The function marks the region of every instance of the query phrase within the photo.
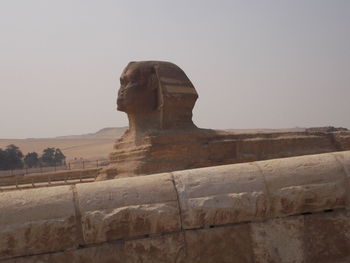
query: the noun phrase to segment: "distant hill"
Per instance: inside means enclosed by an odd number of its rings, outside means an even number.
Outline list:
[[[118,138],[126,131],[127,127],[114,127],[110,128],[104,128],[94,133],[78,135],[61,136],[53,138],[39,138],[17,139],[0,139],[0,148],[4,148],[10,144],[14,144],[20,148],[24,155],[30,152],[38,152],[40,155],[45,148],[50,147],[60,148],[62,150],[68,161],[82,158],[88,160],[107,159],[109,154],[113,151],[113,145],[117,138]]]
[[[72,135],[55,137],[54,139],[115,139],[121,136],[127,129],[127,127],[106,127],[108,128],[104,128],[94,133],[91,133],[79,135]]]

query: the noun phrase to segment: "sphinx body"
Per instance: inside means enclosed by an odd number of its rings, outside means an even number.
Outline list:
[[[192,121],[192,111],[198,96],[194,86],[184,72],[176,65],[170,62],[154,61],[143,61],[141,62],[130,62],[121,75],[117,101],[117,109],[126,113],[129,121],[129,128],[122,137],[117,140],[114,146],[114,150],[110,155],[110,165],[98,175],[98,180],[129,176],[142,175],[218,165],[285,157],[350,149],[350,132],[318,132],[252,133],[232,133],[224,131],[197,128]]]

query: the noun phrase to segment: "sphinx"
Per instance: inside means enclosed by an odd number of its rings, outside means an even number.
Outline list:
[[[264,133],[236,133],[224,131],[198,128],[192,121],[192,112],[198,97],[197,91],[183,70],[173,63],[160,61],[143,61],[139,62],[130,62],[122,72],[117,100],[117,110],[127,113],[129,128],[121,138],[117,139],[113,151],[110,155],[110,165],[99,174],[98,180],[111,179],[117,177],[122,177],[166,172],[210,166],[293,156],[345,150],[350,149],[350,133],[346,131],[321,132],[317,131]]]

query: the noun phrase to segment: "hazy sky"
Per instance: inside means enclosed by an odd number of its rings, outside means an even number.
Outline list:
[[[164,60],[173,62],[183,69],[196,87],[199,97],[194,110],[194,121],[200,127],[223,128],[279,128],[334,125],[350,128],[350,0],[288,0],[225,1],[157,0],[121,1],[93,0],[0,0],[0,138],[46,137],[93,132],[105,127],[127,125],[126,115],[115,110],[116,90],[119,86],[119,76],[129,61],[148,60]]]

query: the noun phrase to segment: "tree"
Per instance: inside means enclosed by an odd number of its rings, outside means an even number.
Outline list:
[[[65,157],[65,156],[59,148],[56,148],[54,157],[55,159],[55,163],[59,165],[62,165],[64,163]]]
[[[40,161],[39,160],[38,154],[35,152],[29,152],[24,158],[24,162],[26,166],[30,168],[35,167],[37,167],[38,166]]]
[[[6,147],[6,150],[1,152],[2,164],[2,169],[10,169],[23,168],[23,163],[22,161],[23,155],[19,148],[16,146],[12,144]]]
[[[44,162],[42,163],[48,166],[54,166],[55,164],[55,148],[53,148],[49,147],[45,149],[44,148],[43,153],[41,157],[41,161]]]
[[[58,148],[49,147],[49,148],[44,149],[41,157],[41,161],[46,165],[51,166],[60,165],[64,163],[65,157],[61,150]]]
[[[6,169],[6,151],[5,151],[0,148],[0,170],[2,170]]]

